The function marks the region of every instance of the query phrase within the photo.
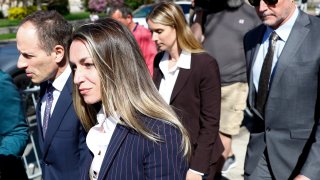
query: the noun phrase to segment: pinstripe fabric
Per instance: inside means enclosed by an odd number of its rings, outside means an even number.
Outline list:
[[[188,168],[187,162],[180,151],[181,135],[178,130],[171,126],[160,121],[145,117],[142,118],[146,126],[154,132],[160,135],[164,142],[162,143],[154,143],[136,132],[124,126],[118,124],[114,132],[112,137],[101,167],[98,179],[100,180],[104,179],[139,180],[141,179],[176,180],[184,179]],[[83,175],[83,179],[89,179],[88,175],[88,171],[93,156],[88,154],[88,159],[85,166],[86,170]]]

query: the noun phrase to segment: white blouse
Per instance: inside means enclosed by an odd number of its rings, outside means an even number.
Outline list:
[[[100,169],[107,149],[112,136],[116,126],[118,122],[118,119],[111,117],[106,117],[102,107],[101,110],[98,112],[97,117],[98,124],[91,128],[88,133],[86,139],[87,146],[94,155],[94,157],[89,171],[89,175],[91,180],[95,180],[98,179]]]
[[[182,51],[176,65],[169,69],[168,68],[169,59],[169,55],[166,51],[159,64],[159,67],[164,76],[163,77],[160,84],[159,91],[160,94],[167,103],[170,104],[170,101],[173,89],[175,85],[180,69],[181,68],[186,69],[190,69],[191,67],[191,53],[182,50]]]

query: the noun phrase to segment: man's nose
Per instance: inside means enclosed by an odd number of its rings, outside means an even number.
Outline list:
[[[27,67],[27,62],[24,57],[20,54],[17,62],[17,66],[19,69],[23,69]]]

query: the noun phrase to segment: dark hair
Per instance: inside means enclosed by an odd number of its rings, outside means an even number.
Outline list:
[[[56,45],[60,45],[64,47],[66,51],[67,49],[71,39],[72,30],[73,30],[72,26],[68,21],[64,19],[64,17],[57,12],[53,10],[51,11],[37,11],[29,15],[25,18],[24,18],[20,24],[20,26],[27,22],[31,22],[35,27],[37,29],[39,41],[39,46],[45,50],[47,54],[51,53],[53,49]]]
[[[108,12],[108,16],[112,16],[112,14],[114,14],[117,10],[121,12],[123,18],[129,17],[128,16],[128,15],[132,16],[132,9],[128,6],[124,4],[122,5],[116,5],[112,6]]]

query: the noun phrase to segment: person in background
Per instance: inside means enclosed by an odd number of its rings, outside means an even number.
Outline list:
[[[122,23],[110,18],[106,18],[93,23],[80,26],[74,33],[70,47],[70,58],[74,75],[74,90],[73,97],[75,109],[84,127],[89,131],[86,141],[91,153],[87,153],[87,159],[83,171],[82,179],[117,179],[121,180],[140,179],[160,180],[185,179],[191,147],[187,131],[182,125],[171,108],[163,100],[154,85],[150,76],[139,47],[132,34]]]
[[[308,9],[308,0],[299,0],[300,4],[300,9],[305,12],[307,13]]]
[[[0,179],[2,180],[13,179],[26,180],[27,178],[25,170],[22,163],[21,157],[27,145],[29,139],[28,128],[28,124],[27,124],[20,95],[10,76],[2,71],[0,69],[0,87],[1,91],[0,96],[1,101],[0,108]]]
[[[196,12],[194,11],[196,11],[195,8],[195,0],[191,0],[191,6],[189,10],[189,25],[192,25],[194,21]]]
[[[247,63],[249,86],[249,90],[248,105],[255,117],[249,122],[253,124],[248,145],[245,163],[245,180],[279,179],[310,180],[319,179],[320,175],[320,163],[319,159],[320,153],[320,126],[319,122],[320,98],[320,38],[319,34],[320,24],[320,18],[309,15],[298,9],[294,1],[290,0],[249,0],[250,4],[255,7],[256,12],[263,23],[246,34],[244,40],[244,47]]]
[[[122,23],[129,28],[129,29],[133,34],[138,44],[139,45],[144,58],[147,66],[152,77],[153,73],[153,64],[154,58],[157,53],[156,45],[155,44],[152,40],[150,31],[141,25],[138,24],[133,21],[133,17],[131,8],[125,5],[119,5],[117,6],[112,6],[109,11],[109,16],[118,21]]]
[[[38,128],[42,175],[43,179],[48,180],[53,180],[80,179],[80,168],[83,163],[84,157],[84,152],[88,150],[85,143],[85,138],[86,134],[76,114],[72,105],[72,80],[71,69],[69,65],[67,51],[72,32],[72,25],[67,22],[60,14],[55,11],[38,11],[24,18],[19,26],[16,37],[17,41],[17,48],[20,54],[17,65],[20,69],[25,70],[27,77],[29,77],[33,83],[40,83],[40,97],[36,108],[36,112]]]
[[[232,137],[239,134],[242,121],[244,117],[244,111],[246,107],[246,103],[248,92],[248,87],[246,73],[246,64],[245,55],[243,49],[243,38],[246,33],[261,23],[261,22],[254,9],[242,0],[210,0],[212,1],[196,0],[196,6],[199,10],[197,12],[195,24],[192,25],[192,29],[195,30],[196,27],[201,28],[198,31],[193,31],[201,34],[195,34],[200,38],[202,34],[204,36],[203,45],[206,51],[212,56],[216,58],[219,66],[221,81],[221,110],[219,134],[224,146],[223,158],[221,164],[223,164],[221,172],[223,176],[232,168],[236,166],[236,157],[232,149]]]
[[[221,91],[219,69],[216,60],[205,52],[201,45],[194,37],[187,23],[183,13],[180,7],[171,2],[161,2],[150,13],[147,17],[147,22],[152,33],[152,38],[156,43],[161,52],[156,55],[153,80],[160,93],[166,102],[172,106],[181,119],[182,123],[187,129],[191,137],[192,150],[192,154],[187,175],[187,179],[213,179],[216,171],[216,163],[223,151],[223,146],[218,134],[220,115]]]

